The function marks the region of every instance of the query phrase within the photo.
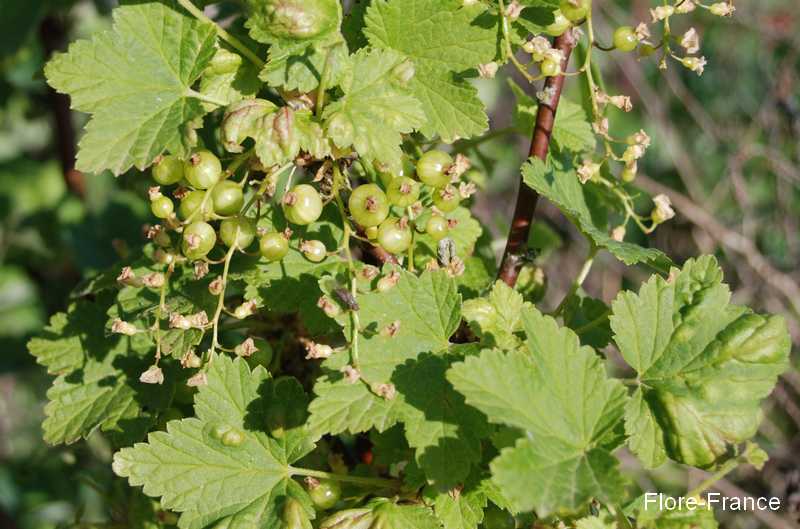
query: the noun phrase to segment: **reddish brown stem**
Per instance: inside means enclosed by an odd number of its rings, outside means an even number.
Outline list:
[[[517,200],[505,251],[501,263],[498,277],[511,287],[515,285],[520,269],[524,263],[530,229],[539,195],[520,179]],[[539,103],[529,154],[542,160],[546,160],[558,106],[565,79],[563,75],[547,78],[544,87],[544,93],[550,97]],[[561,68],[565,72],[571,53],[576,43],[571,31],[555,39],[553,46],[563,52],[564,58]]]
[[[76,137],[71,114],[69,98],[48,87],[48,101],[53,117],[55,128],[58,152],[64,178],[69,190],[81,197],[85,196],[85,182],[83,174],[75,169],[76,149]],[[40,37],[47,57],[60,50],[66,45],[66,30],[60,19],[55,16],[49,16],[44,18],[40,26]]]

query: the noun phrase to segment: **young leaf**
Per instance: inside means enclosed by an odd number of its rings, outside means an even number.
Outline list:
[[[418,100],[414,98],[406,87],[405,71],[413,67],[400,54],[386,50],[362,50],[351,56],[351,63],[341,83],[344,96],[326,107],[323,115],[327,134],[339,148],[354,148],[358,154],[368,160],[381,162],[393,169],[399,168],[401,163],[401,134],[411,132],[423,124],[425,118]]]
[[[213,25],[195,20],[159,2],[119,6],[113,13],[113,30],[97,34],[92,40],[81,40],[72,44],[67,53],[57,55],[45,66],[45,74],[50,85],[59,92],[71,95],[72,107],[92,115],[80,144],[77,169],[96,173],[106,169],[120,175],[132,166],[143,169],[165,150],[180,154],[187,152],[182,140],[183,126],[206,113],[202,105],[193,95],[192,86],[201,75],[215,53],[216,32]]]
[[[482,343],[488,347],[497,347],[507,349],[515,349],[522,341],[514,334],[522,331],[522,321],[523,309],[533,305],[524,301],[522,295],[501,281],[497,281],[487,296],[483,298],[476,298],[465,302],[463,308],[464,318],[469,324],[471,329],[482,339]]]
[[[668,280],[654,275],[637,293],[622,292],[613,303],[611,322],[615,340],[624,358],[636,371],[640,387],[626,411],[626,425],[632,450],[649,466],[656,466],[669,457],[680,462],[700,467],[711,467],[725,457],[730,446],[753,437],[760,421],[760,401],[770,393],[778,377],[788,366],[790,340],[784,319],[779,316],[760,316],[746,308],[730,304],[730,291],[722,281],[722,272],[713,256],[688,261],[681,270],[673,269]]]
[[[373,46],[397,51],[412,60],[417,72],[409,85],[413,94],[422,104],[426,119],[421,132],[430,137],[438,135],[447,143],[459,138],[467,138],[484,132],[488,125],[483,103],[478,99],[476,90],[461,77],[464,72],[491,61],[498,55],[498,19],[485,13],[483,6],[464,6],[462,2],[455,0],[430,1],[426,0],[375,0],[369,7],[365,18],[366,26],[364,32]]]
[[[216,523],[234,526],[246,523],[253,527],[276,527],[282,503],[288,494],[308,503],[305,491],[291,477],[291,464],[314,447],[301,425],[288,443],[284,431],[278,440],[263,432],[271,404],[261,394],[271,395],[269,375],[262,367],[251,371],[243,359],[218,356],[213,359],[208,374],[208,384],[201,387],[197,395],[195,407],[196,417],[167,423],[167,432],[151,432],[146,443],[140,443],[115,453],[112,470],[118,475],[127,478],[132,486],[142,486],[145,494],[160,498],[163,507],[181,513],[179,525],[186,528],[204,527]],[[227,442],[224,433],[234,430],[242,436],[235,443]]]
[[[488,350],[451,368],[447,376],[459,392],[465,395],[467,402],[487,414],[490,421],[520,428],[531,433],[529,437],[520,438],[514,447],[505,448],[491,464],[493,480],[516,509],[524,511],[534,509],[540,517],[559,510],[576,510],[591,498],[613,499],[620,495],[623,483],[615,458],[609,453],[620,441],[616,431],[621,423],[626,397],[623,385],[607,378],[602,362],[590,347],[581,347],[575,334],[567,328],[559,328],[554,320],[528,307],[522,317],[527,337],[526,350]]]
[[[632,243],[614,240],[609,233],[609,228],[597,220],[602,215],[597,215],[591,205],[592,200],[586,197],[592,183],[581,184],[575,171],[568,162],[562,162],[551,158],[549,167],[543,161],[532,157],[522,168],[523,179],[526,184],[551,201],[570,217],[579,229],[599,247],[606,249],[623,262],[629,265],[644,262],[658,269],[666,269],[670,261],[661,251],[651,248],[645,248]]]

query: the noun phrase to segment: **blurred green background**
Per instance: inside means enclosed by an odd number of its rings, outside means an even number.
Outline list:
[[[127,511],[142,498],[113,479],[110,470],[110,452],[101,435],[69,447],[47,447],[41,440],[40,424],[49,379],[28,354],[24,343],[44,326],[51,314],[66,307],[70,291],[81,279],[109,265],[143,241],[142,226],[149,220],[143,180],[137,173],[114,179],[110,174],[83,175],[72,170],[73,156],[86,117],[69,112],[69,101],[50,92],[40,72],[47,57],[71,41],[108,27],[112,1],[0,0],[0,529],[31,529],[112,523],[116,526],[143,525]],[[702,36],[702,49],[710,64],[701,78],[673,63],[668,71],[658,71],[654,60],[637,61],[634,55],[598,54],[609,92],[630,94],[636,107],[630,114],[612,113],[612,133],[623,135],[643,127],[654,139],[637,183],[648,192],[670,194],[679,216],[656,232],[653,243],[679,262],[699,253],[715,253],[724,265],[736,302],[787,316],[795,347],[800,343],[800,6],[797,0],[765,0],[738,4],[735,18],[723,20],[700,12],[678,19],[676,33],[695,26]],[[796,368],[782,378],[764,409],[765,417],[758,440],[772,457],[763,472],[743,468],[717,485],[722,494],[780,496],[785,509],[776,515],[718,513],[724,528],[793,527],[800,514],[800,377]],[[488,174],[487,189],[477,201],[476,212],[485,220],[498,252],[502,250],[527,138],[506,136],[483,143],[473,161]],[[538,231],[553,240],[553,251],[543,263],[549,284],[545,305],[558,301],[581,264],[586,248],[579,235],[554,207],[542,202],[537,213]],[[620,288],[635,287],[647,271],[625,267],[607,256],[596,265],[585,286],[589,293],[609,302]],[[649,1],[594,0],[600,38],[609,41],[612,27],[648,19]],[[679,493],[703,477],[668,465],[649,475],[622,456],[641,488]],[[483,97],[491,109],[493,130],[509,127],[514,101],[505,79],[478,82]],[[567,96],[579,97],[574,81]]]

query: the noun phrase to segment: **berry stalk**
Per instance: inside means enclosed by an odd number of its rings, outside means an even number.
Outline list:
[[[538,193],[526,185],[520,178],[517,200],[505,251],[500,265],[499,278],[510,286],[515,286],[520,269],[526,260],[527,242],[533,217],[538,199]],[[539,103],[529,154],[542,160],[546,160],[558,106],[565,79],[564,73],[546,79],[543,93],[548,94],[548,99]],[[565,72],[572,51],[577,43],[570,30],[555,39],[553,46],[562,52],[564,57],[560,71]]]

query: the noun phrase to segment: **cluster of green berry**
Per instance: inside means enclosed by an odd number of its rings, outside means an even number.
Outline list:
[[[181,233],[180,254],[190,261],[204,259],[220,240],[228,248],[246,251],[258,236],[260,255],[269,262],[282,260],[288,253],[291,230],[259,232],[255,219],[246,215],[250,202],[245,204],[245,186],[247,177],[238,182],[228,178],[236,171],[235,166],[224,170],[218,157],[206,149],[194,153],[185,161],[171,155],[161,156],[152,168],[152,177],[159,186],[150,189],[151,210],[156,217],[163,220],[163,226],[153,234],[161,249],[157,256],[170,263],[177,256],[162,249],[171,245],[170,229]],[[447,236],[455,221],[445,216],[457,209],[469,188],[453,186],[468,165],[463,156],[456,159],[442,151],[435,150],[423,153],[415,165],[409,158],[399,172],[381,172],[377,183],[366,183],[354,188],[347,202],[349,215],[367,240],[391,254],[401,254],[409,249],[413,241],[413,229],[426,233],[437,242]],[[283,196],[280,203],[284,216],[290,225],[307,226],[319,220],[326,202],[319,190],[311,184],[303,183],[292,186]],[[330,254],[323,242],[316,240],[303,240],[297,248],[311,262],[321,262]],[[173,199],[162,193],[162,186],[174,186],[173,196],[181,201],[176,210]],[[430,204],[431,209],[426,212],[422,202]],[[217,229],[211,224],[220,221]]]
[[[399,173],[381,172],[380,179],[383,189],[376,183],[363,184],[354,189],[349,199],[348,208],[352,218],[369,239],[391,254],[402,254],[412,245],[414,228],[425,232],[437,241],[447,236],[451,223],[445,216],[458,208],[462,198],[461,191],[451,184],[459,176],[454,169],[454,159],[443,151],[434,150],[424,153],[414,166],[408,159]],[[430,215],[423,215],[420,198],[423,192],[429,193],[432,207]],[[397,212],[411,211],[414,222],[404,215],[392,215],[392,208]]]

